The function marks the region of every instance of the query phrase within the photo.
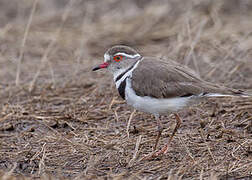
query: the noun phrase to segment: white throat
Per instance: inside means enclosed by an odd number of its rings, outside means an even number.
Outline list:
[[[135,68],[137,68],[138,65],[141,60],[138,60],[133,67],[134,68],[132,68],[128,71],[126,71],[130,68],[125,69],[121,69],[114,72],[113,74],[114,80],[116,84],[117,89],[120,85],[121,83],[122,82],[126,79],[124,78],[130,77],[132,76],[132,72],[133,72]],[[126,72],[118,81],[117,78],[123,73]]]
[[[126,71],[128,69],[124,68],[126,69],[120,69],[114,72],[113,74],[113,78],[116,83],[116,78]],[[133,68],[134,70],[134,67]],[[127,74],[127,73],[126,72],[126,74]]]

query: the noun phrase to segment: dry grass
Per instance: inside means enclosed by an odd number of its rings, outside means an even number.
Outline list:
[[[93,65],[102,61],[104,51],[113,44],[126,44],[136,47],[142,54],[170,58],[187,65],[196,70],[204,79],[236,88],[252,90],[252,43],[251,2],[234,0],[214,1],[192,0],[188,1],[176,0],[165,3],[161,0],[150,1],[138,0],[120,1],[116,0],[106,1],[78,1],[47,0],[39,1],[15,0],[11,2],[3,0],[0,3],[0,62],[1,66],[0,77],[0,100],[1,104],[0,125],[0,174],[3,179],[28,179],[32,178],[51,179],[59,178],[86,179],[202,179],[252,179],[252,98],[227,98],[215,99],[181,111],[180,114],[184,121],[173,141],[168,154],[152,161],[138,161],[145,155],[152,151],[156,134],[156,123],[150,115],[132,110],[118,96],[110,75],[105,72],[92,73],[91,69]],[[161,117],[166,128],[162,136],[161,143],[166,143],[176,121],[172,116]]]

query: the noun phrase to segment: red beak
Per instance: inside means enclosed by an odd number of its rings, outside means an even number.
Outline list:
[[[92,69],[92,71],[95,71],[103,68],[107,68],[109,64],[106,62],[104,62],[104,63],[97,66]]]

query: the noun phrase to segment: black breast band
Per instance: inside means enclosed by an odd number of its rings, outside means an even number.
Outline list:
[[[126,81],[128,77],[126,77],[121,83],[118,88],[118,91],[120,95],[124,100],[125,98],[125,91],[126,85]]]

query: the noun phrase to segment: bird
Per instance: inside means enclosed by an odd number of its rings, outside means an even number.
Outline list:
[[[157,122],[158,132],[152,153],[146,156],[146,159],[150,159],[167,153],[171,142],[177,131],[181,125],[182,121],[178,114],[179,111],[194,104],[198,103],[205,99],[209,99],[211,97],[216,97],[235,96],[246,97],[251,96],[243,91],[230,88],[220,85],[208,82],[202,79],[191,69],[170,59],[163,59],[155,57],[145,57],[138,53],[138,51],[131,47],[124,45],[115,45],[107,50],[104,55],[104,62],[101,64],[96,66],[91,70],[96,71],[100,69],[106,69],[111,73],[112,73],[115,84],[120,96],[125,100],[127,104],[140,111],[154,115]],[[176,121],[176,125],[168,141],[160,150],[156,150],[161,135],[164,128],[160,119],[160,115],[168,115],[170,114],[174,114]]]

